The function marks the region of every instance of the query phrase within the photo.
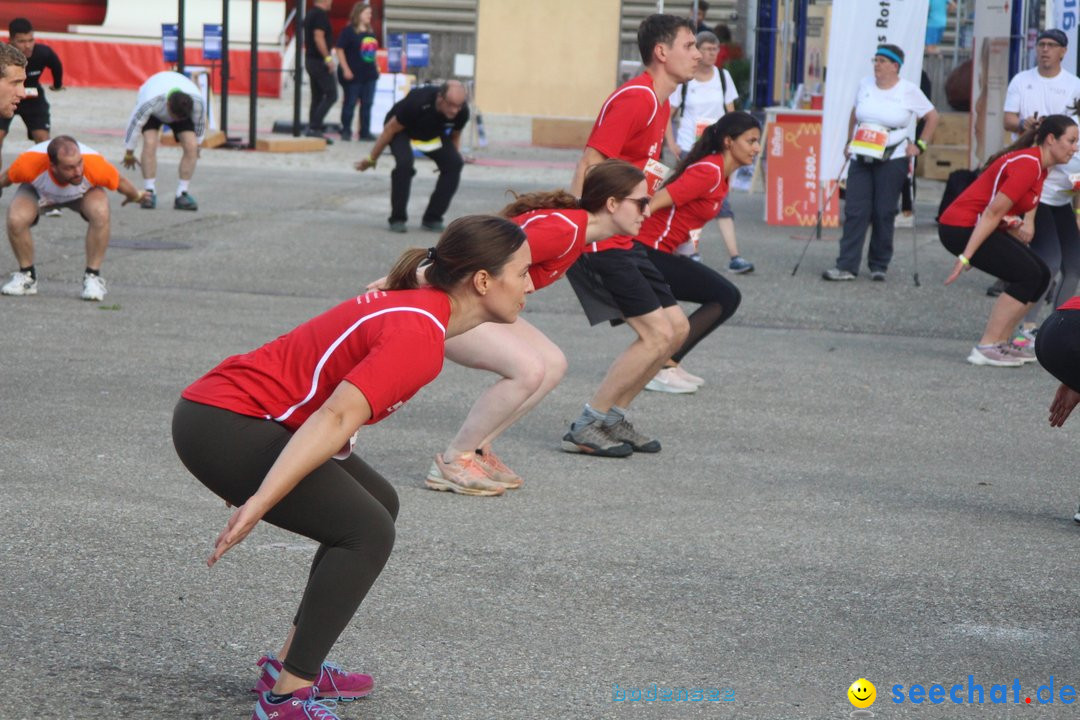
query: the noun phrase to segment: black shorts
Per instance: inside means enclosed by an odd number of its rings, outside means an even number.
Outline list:
[[[167,123],[171,129],[175,138],[179,141],[179,133],[187,131],[195,133],[194,121],[190,118],[186,119]],[[144,132],[148,130],[157,130],[163,127],[166,123],[155,116],[151,115],[143,129]]]
[[[43,98],[29,98],[21,101],[18,106],[15,114],[22,118],[27,130],[27,139],[32,139],[31,132],[37,130],[49,131],[51,129],[49,103]],[[0,118],[0,131],[8,132],[13,118]]]
[[[627,250],[615,249],[583,254],[566,274],[592,326],[607,321],[616,324],[629,317],[639,317],[659,309],[678,305],[667,282],[648,257],[644,246],[634,242],[634,248]]]

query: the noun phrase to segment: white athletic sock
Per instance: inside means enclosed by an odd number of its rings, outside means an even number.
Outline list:
[[[145,178],[144,181],[144,188],[152,192],[156,192],[156,178]]]
[[[188,191],[189,183],[191,181],[185,180],[179,180],[176,193],[177,197]]]

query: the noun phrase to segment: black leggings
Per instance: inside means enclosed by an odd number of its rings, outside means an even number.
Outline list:
[[[1080,392],[1080,310],[1057,310],[1047,318],[1036,335],[1035,350],[1039,362],[1049,373],[1076,392]]]
[[[990,234],[970,258],[971,265],[1006,282],[1005,293],[1024,304],[1031,303],[1041,298],[1049,285],[1051,274],[1045,262],[1036,255],[1030,248],[1004,232],[997,230]],[[954,256],[962,253],[974,229],[970,227],[961,227],[939,224],[939,236],[942,244]]]
[[[736,286],[707,265],[684,256],[647,248],[648,258],[663,276],[677,300],[701,304],[688,318],[690,327],[688,336],[682,347],[671,357],[677,364],[705,337],[734,314],[741,301],[741,294]]]
[[[294,620],[296,631],[283,666],[296,676],[314,681],[332,645],[344,630],[387,561],[394,542],[398,499],[393,487],[361,459],[354,455],[343,461],[329,460],[306,477],[263,517],[267,522],[318,542],[307,585]],[[277,423],[181,399],[174,410],[172,430],[175,449],[187,469],[210,490],[236,507],[242,505],[255,491],[293,434]],[[276,594],[278,589],[268,585],[268,594]]]

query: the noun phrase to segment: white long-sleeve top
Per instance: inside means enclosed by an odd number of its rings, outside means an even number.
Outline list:
[[[152,115],[165,124],[175,121],[168,110],[167,99],[171,91],[178,90],[190,95],[194,104],[192,115],[197,141],[201,143],[205,135],[205,106],[200,88],[190,79],[179,72],[166,71],[150,76],[139,89],[136,104],[129,121],[125,135],[125,148],[131,152],[135,149],[143,128]]]

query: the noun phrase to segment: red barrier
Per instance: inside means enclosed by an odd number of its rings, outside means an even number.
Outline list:
[[[108,39],[87,39],[83,36],[72,35],[64,38],[50,37],[39,40],[56,50],[64,66],[64,84],[73,87],[101,87],[121,89],[137,89],[152,74],[173,68],[164,62],[160,43],[123,43]],[[258,96],[263,97],[280,98],[282,58],[277,51],[258,51],[259,67]],[[250,52],[246,49],[240,50],[230,49],[230,95],[248,95],[250,87]],[[195,46],[188,45],[185,49],[186,65],[211,67],[210,63],[203,61],[201,45]],[[220,63],[213,74],[213,86],[216,92],[221,88]]]

